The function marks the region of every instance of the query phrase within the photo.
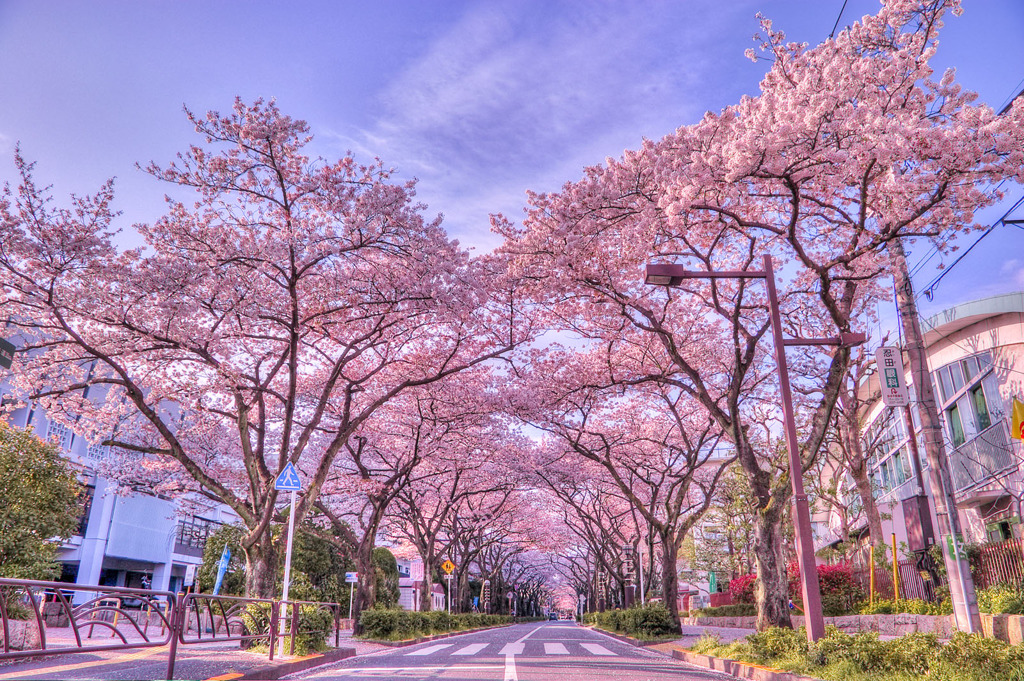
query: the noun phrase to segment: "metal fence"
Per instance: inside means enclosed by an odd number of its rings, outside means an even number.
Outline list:
[[[911,560],[900,560],[898,566],[900,599],[908,599],[933,600],[935,584],[925,580],[921,574],[915,561]],[[892,568],[874,566],[875,599],[894,599],[895,593]],[[865,594],[869,593],[871,578],[871,566],[858,568],[853,570],[854,578],[862,588]]]
[[[224,642],[238,642],[244,647],[266,644],[268,660],[273,660],[280,637],[284,637],[294,655],[297,638],[323,635],[323,629],[303,628],[303,622],[319,611],[324,613],[320,620],[330,619],[334,648],[339,646],[343,611],[339,604],[299,601],[284,603],[274,600],[198,594],[174,594],[170,592],[0,578],[0,661],[54,655],[168,646],[167,679],[172,679],[179,646]]]
[[[1024,539],[1012,539],[1003,542],[982,545],[979,552],[971,557],[971,566],[976,588],[981,589],[998,584],[1024,584]]]

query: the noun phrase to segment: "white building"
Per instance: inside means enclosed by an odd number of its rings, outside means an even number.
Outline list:
[[[237,519],[222,506],[202,513],[183,514],[175,501],[139,492],[126,496],[114,495],[115,484],[96,473],[96,467],[108,454],[108,447],[90,444],[62,424],[48,419],[44,410],[28,405],[15,410],[7,419],[12,426],[32,429],[40,439],[56,442],[70,461],[80,469],[80,479],[85,487],[82,516],[78,532],[61,546],[57,557],[62,566],[61,581],[85,585],[119,586],[177,592],[183,588],[188,566],[199,566],[207,536],[220,525]]]
[[[399,575],[399,584],[400,594],[398,603],[404,610],[415,611],[420,610],[420,602],[421,594],[426,585],[424,577],[424,566],[422,560],[418,558],[412,559],[397,559]],[[431,586],[431,610],[446,610],[446,593],[443,586],[434,582]]]
[[[1021,530],[1021,506],[1024,502],[1024,476],[1021,464],[1024,452],[1021,441],[1010,437],[1012,398],[1024,401],[1024,293],[1014,293],[958,305],[922,322],[927,358],[942,417],[946,452],[949,459],[955,502],[967,542],[999,541],[1024,536]],[[909,544],[908,537],[915,526],[913,497],[921,494],[931,497],[930,485],[919,486],[910,447],[909,429],[902,409],[887,409],[880,401],[870,405],[865,412],[866,442],[878,444],[870,463],[870,473],[883,517],[883,530],[887,539],[895,532],[897,541]],[[911,410],[923,470],[927,476],[928,463],[924,451],[916,403]],[[932,527],[938,527],[931,512]],[[851,504],[857,501],[850,491]]]

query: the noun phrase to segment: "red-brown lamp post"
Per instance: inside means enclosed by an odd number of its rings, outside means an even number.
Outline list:
[[[789,345],[821,345],[854,346],[866,341],[864,333],[843,333],[836,337],[816,339],[794,338],[784,340],[771,255],[763,255],[763,271],[688,271],[682,265],[666,264],[648,264],[645,284],[673,287],[688,279],[747,278],[764,279],[766,283],[780,387],[793,495],[797,552],[808,637],[809,641],[816,641],[824,635],[824,623],[816,565],[808,500],[803,486],[802,471],[785,349]]]

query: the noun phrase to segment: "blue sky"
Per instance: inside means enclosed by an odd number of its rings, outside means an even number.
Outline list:
[[[58,196],[92,191],[107,177],[115,176],[123,227],[160,216],[165,187],[134,168],[135,162],[168,161],[196,137],[180,111],[183,103],[196,111],[229,108],[234,97],[276,97],[284,112],[311,123],[318,154],[334,158],[349,150],[365,161],[378,156],[403,178],[416,177],[429,213],[443,213],[449,234],[480,251],[495,247],[486,216],[499,210],[518,220],[527,189],[550,191],[581,175],[582,168],[674,130],[755,92],[768,63],[753,63],[742,56],[758,26],[754,15],[760,10],[793,39],[817,43],[830,33],[844,0],[513,1],[485,2],[442,0],[356,2],[108,1],[0,1],[0,179],[12,179],[14,143],[37,165],[38,180],[54,184]],[[1024,85],[1024,3],[1019,0],[965,0],[965,15],[947,20],[935,67],[957,66],[959,81],[997,109]],[[988,236],[944,281],[932,303],[923,302],[925,313],[962,301],[1024,287],[1024,231],[1005,227]],[[877,9],[876,0],[848,0],[840,27]],[[932,258],[916,278],[922,286],[934,277],[940,258]]]

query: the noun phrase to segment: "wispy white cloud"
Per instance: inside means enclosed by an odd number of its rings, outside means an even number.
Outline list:
[[[582,168],[639,145],[643,136],[659,136],[699,116],[703,109],[687,104],[704,98],[686,96],[708,79],[709,60],[707,43],[723,13],[692,9],[686,14],[669,3],[574,3],[554,13],[525,2],[502,6],[487,4],[471,7],[459,20],[437,36],[421,54],[380,89],[376,121],[367,128],[333,133],[335,141],[363,157],[377,155],[406,175],[419,177],[421,198],[446,215],[449,231],[465,242],[489,249],[496,242],[487,235],[487,214],[500,211],[518,219],[526,188],[550,190],[580,175]]]

